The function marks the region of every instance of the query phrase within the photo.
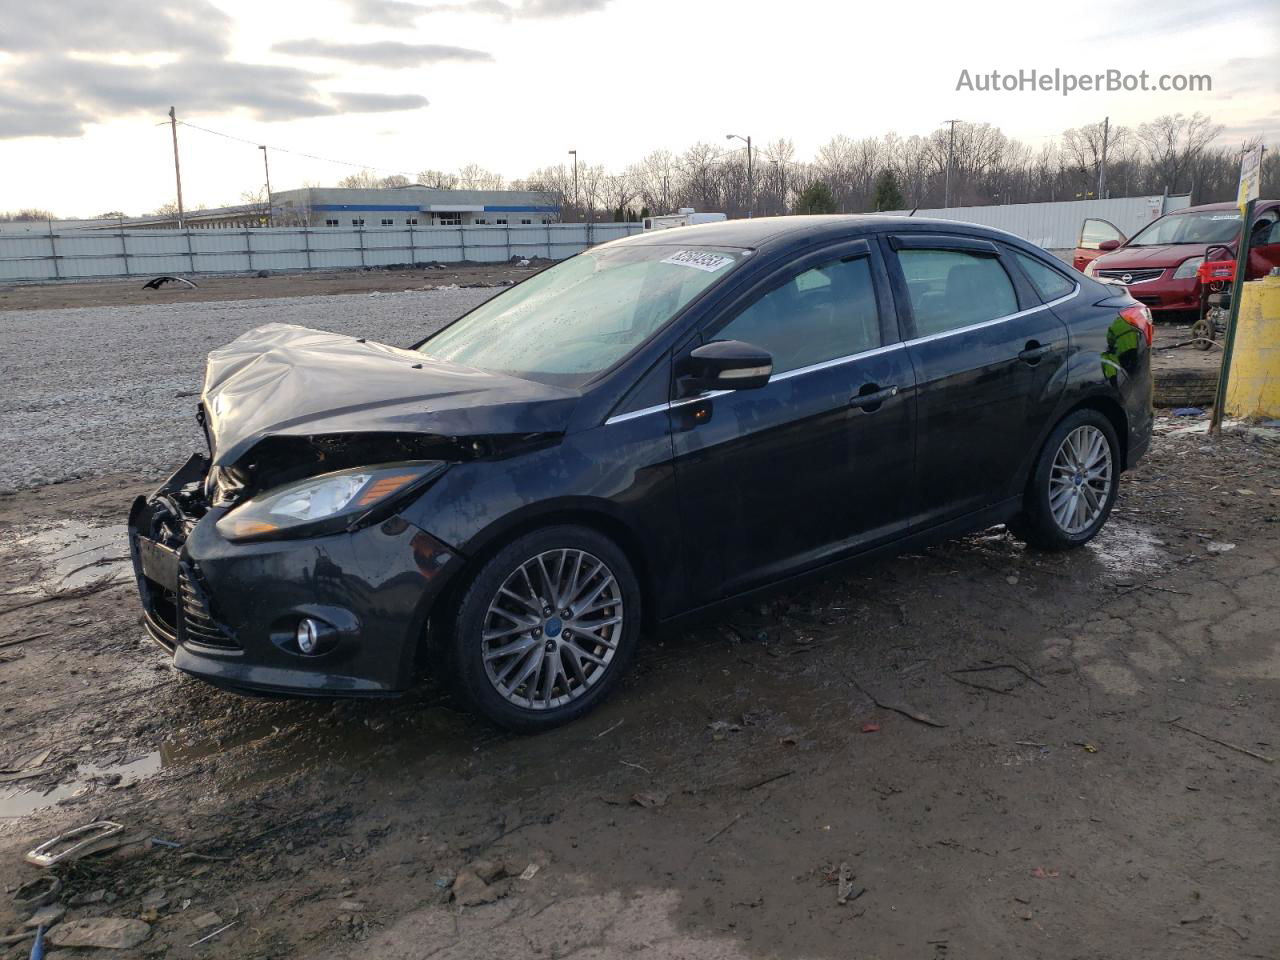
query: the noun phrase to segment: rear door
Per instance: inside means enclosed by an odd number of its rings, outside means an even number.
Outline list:
[[[913,384],[911,367],[897,333],[879,246],[860,240],[810,253],[775,271],[723,312],[676,354],[677,380],[682,356],[700,342],[734,339],[769,350],[774,359],[773,377],[764,388],[675,398],[671,412],[678,494],[689,547],[690,580],[702,587],[704,602],[731,595],[889,539],[905,530],[913,465]]]
[[[906,234],[888,237],[890,269],[907,336],[907,350],[917,381],[917,462],[911,524],[918,529],[973,513],[1020,494],[1022,467],[1064,389],[1069,342],[1067,328],[1039,298],[1008,253],[989,240],[951,235]]]

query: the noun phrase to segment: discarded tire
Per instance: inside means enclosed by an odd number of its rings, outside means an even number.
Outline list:
[[[1215,399],[1219,372],[1215,369],[1180,370],[1158,371],[1155,377],[1153,403],[1158,407],[1202,406],[1211,404]]]

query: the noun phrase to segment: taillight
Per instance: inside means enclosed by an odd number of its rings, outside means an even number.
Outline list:
[[[1119,310],[1120,316],[1127,322],[1141,332],[1148,347],[1152,344],[1154,333],[1154,324],[1149,310],[1144,304],[1136,303]]]

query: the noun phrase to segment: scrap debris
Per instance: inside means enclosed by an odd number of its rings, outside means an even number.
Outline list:
[[[124,825],[110,821],[97,821],[69,830],[46,841],[28,852],[25,857],[26,861],[33,865],[47,868],[66,861],[75,860],[92,853],[103,852],[121,845],[120,835],[124,830]]]
[[[163,286],[167,284],[185,284],[188,289],[194,289],[198,288],[198,284],[185,278],[168,275],[156,277],[150,280],[143,285],[142,289],[158,290]]]

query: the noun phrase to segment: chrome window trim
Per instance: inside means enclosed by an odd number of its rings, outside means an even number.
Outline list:
[[[830,368],[868,357],[882,354],[903,348],[906,344],[900,342],[825,361],[823,361],[770,376],[769,384],[796,376]],[[706,391],[701,394],[643,408],[610,417],[604,421],[604,426],[623,422],[654,413],[674,409],[693,403],[726,395],[738,391],[726,390]]]
[[[1066,302],[1076,297],[1080,292],[1082,288],[1079,283],[1075,282],[1073,291],[1064,296],[1037,306],[985,321],[950,330],[915,338],[904,342],[904,346],[913,346],[931,342],[953,336],[978,330],[1011,320],[1027,316]]]
[[[1082,290],[1082,286],[1076,281],[1072,292],[1054,300],[1011,314],[959,328],[891,344],[798,368],[771,376],[769,384],[797,376],[831,368],[861,359],[978,330],[1035,313],[1067,302],[1075,298]],[[612,416],[603,421],[605,426],[628,421],[654,413],[671,410],[689,404],[726,395],[737,391],[717,390]]]

